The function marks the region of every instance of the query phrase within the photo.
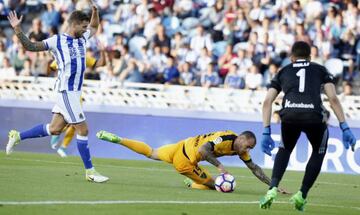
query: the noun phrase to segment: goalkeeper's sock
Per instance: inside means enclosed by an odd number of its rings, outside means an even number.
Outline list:
[[[81,156],[83,162],[86,169],[89,169],[93,167],[92,163],[89,149],[88,144],[88,137],[86,136],[77,135],[77,144],[78,150]]]
[[[305,170],[305,174],[303,179],[302,186],[300,190],[302,192],[302,196],[305,200],[307,196],[307,194],[308,192],[313,185],[316,180],[316,179],[320,172],[323,161],[325,154],[326,153],[320,154],[319,154],[317,150],[314,150],[308,162]]]
[[[128,148],[133,151],[146,156],[146,157],[150,157],[152,153],[152,149],[150,146],[143,142],[129,139],[124,138],[120,138],[120,137],[112,133],[105,131],[98,131],[96,135],[99,139],[122,145]]]
[[[121,138],[120,144],[132,150],[133,151],[143,155],[147,157],[150,157],[152,152],[152,148],[147,144],[143,142],[129,139],[123,138]]]
[[[196,183],[191,180],[192,179],[187,178],[183,180],[185,181],[184,182],[187,187],[195,189],[206,190],[210,190],[210,188],[208,186],[201,184]]]
[[[49,124],[40,124],[28,130],[24,131],[20,133],[20,140],[22,140],[32,138],[36,138],[48,136],[50,135],[49,126]]]
[[[270,189],[274,187],[278,187],[279,184],[283,176],[289,161],[290,156],[291,152],[283,148],[279,148],[279,150],[276,155],[272,173],[272,178],[270,186]]]
[[[62,144],[62,146],[60,147],[67,148],[71,142],[72,139],[75,133],[75,128],[71,126],[67,128],[65,132],[65,134]]]

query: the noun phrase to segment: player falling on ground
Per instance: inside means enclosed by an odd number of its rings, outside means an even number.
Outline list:
[[[57,150],[56,149],[56,148],[59,144],[60,134],[58,135],[52,135],[51,138],[50,145],[52,149],[56,150],[58,154],[62,157],[67,157],[67,153],[66,151],[73,138],[75,134],[75,127],[71,125],[66,125],[62,131],[62,133],[65,133],[63,140]],[[100,53],[100,57],[97,61],[94,57],[88,56],[86,56],[86,68],[90,68],[94,69],[98,67],[101,67],[106,65],[106,57],[105,52],[102,46]],[[58,66],[56,62],[57,61],[53,61],[50,66],[50,70],[54,72],[58,70]],[[80,97],[80,102],[82,105],[82,97]]]
[[[8,18],[17,36],[26,50],[37,52],[50,50],[54,56],[59,66],[58,78],[55,85],[56,99],[56,103],[53,109],[53,118],[49,124],[40,124],[28,130],[21,132],[15,130],[9,131],[9,140],[6,149],[6,154],[10,154],[15,146],[22,140],[60,134],[64,127],[68,124],[73,125],[77,132],[77,146],[86,170],[86,180],[94,182],[106,182],[109,178],[101,175],[96,171],[92,164],[88,143],[88,128],[80,102],[80,98],[84,72],[86,67],[85,63],[86,43],[96,32],[99,24],[99,16],[98,9],[92,1],[88,1],[92,8],[92,14],[90,20],[87,14],[81,11],[73,11],[67,21],[69,26],[65,33],[56,35],[40,42],[31,42],[21,29],[21,22],[23,17],[18,18],[16,12],[10,12]]]
[[[267,193],[260,201],[260,207],[266,209],[270,207],[277,194],[276,190],[283,176],[289,161],[290,155],[296,144],[301,132],[304,132],[312,145],[312,153],[307,165],[300,190],[290,198],[296,209],[302,211],[306,203],[306,199],[308,192],[314,183],[320,171],[327,148],[328,134],[326,119],[326,109],[323,107],[321,97],[321,88],[329,99],[330,105],[340,123],[340,127],[343,133],[343,144],[347,150],[350,145],[354,151],[354,148],[356,140],[345,120],[342,107],[336,95],[335,87],[333,78],[326,68],[318,64],[310,62],[310,47],[306,42],[299,41],[293,44],[291,52],[291,57],[292,63],[284,67],[272,80],[263,105],[263,118],[264,132],[262,138],[261,144],[263,152],[271,156],[271,151],[274,147],[274,142],[271,137],[270,120],[273,102],[281,91],[285,93],[282,103],[282,108],[280,112],[281,120],[281,134],[282,140],[275,158],[272,174],[271,184]]]
[[[206,160],[217,168],[220,173],[227,173],[227,171],[217,158],[223,156],[231,156],[235,155],[239,157],[259,180],[268,185],[270,184],[270,180],[259,166],[252,161],[250,156],[249,151],[255,147],[256,143],[256,136],[250,131],[245,131],[238,135],[231,131],[221,131],[190,137],[175,144],[168,144],[156,149],[151,148],[148,144],[139,141],[118,137],[117,135],[104,131],[100,131],[96,134],[98,138],[107,141],[125,146],[131,150],[154,160],[160,160],[172,164],[179,173],[189,178],[184,181],[188,187],[199,189],[215,189],[214,180],[206,169],[197,164],[201,161]],[[279,189],[282,193],[288,193],[284,189]]]

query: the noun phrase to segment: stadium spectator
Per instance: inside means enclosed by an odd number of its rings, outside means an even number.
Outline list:
[[[312,47],[311,45],[311,61],[322,65],[324,62],[324,61],[319,55],[319,51],[317,46],[313,45]]]
[[[58,12],[55,8],[54,2],[48,1],[46,5],[46,10],[41,16],[41,20],[44,25],[44,28],[47,30],[53,27],[56,28],[58,28],[60,24],[60,19],[61,17],[59,11]]]
[[[35,76],[45,77],[49,76],[49,72],[48,68],[50,61],[51,63],[51,58],[47,52],[37,52],[33,62],[33,70],[32,74]]]
[[[231,45],[227,45],[225,52],[219,59],[218,62],[219,71],[219,75],[222,77],[225,77],[229,70],[229,68],[232,63],[232,62],[236,56],[233,52],[233,46]]]
[[[6,57],[5,44],[4,42],[0,40],[0,68],[2,67],[4,58]]]
[[[237,65],[235,64],[231,64],[229,68],[229,71],[226,76],[224,82],[224,88],[241,89],[243,89],[245,86],[245,82],[243,78],[237,73],[238,69]]]
[[[102,19],[100,28],[96,38],[91,39],[90,46],[97,58],[99,54],[98,42],[105,44],[107,51],[120,50],[123,59],[127,62],[131,59],[136,59],[139,71],[143,74],[145,82],[156,82],[154,78],[148,78],[161,76],[166,64],[166,55],[170,54],[180,66],[187,61],[196,77],[202,76],[197,72],[203,70],[209,60],[218,62],[220,67],[220,76],[224,78],[233,60],[223,62],[217,61],[225,54],[226,44],[232,45],[235,59],[239,53],[239,49],[245,50],[245,57],[236,61],[239,75],[243,76],[253,63],[259,68],[260,73],[264,73],[272,62],[282,66],[289,63],[289,50],[295,40],[304,40],[318,47],[318,54],[314,60],[318,62],[325,61],[330,58],[341,58],[346,66],[350,63],[350,59],[354,59],[354,75],[360,66],[360,53],[356,47],[359,43],[360,11],[355,2],[351,1],[306,1],[227,1],[221,0],[205,1],[201,0],[195,1],[182,0],[178,1],[125,1],[121,4],[117,2],[113,4],[108,0],[97,1],[101,7]],[[56,27],[48,28],[44,27],[42,32],[36,19],[30,31],[32,40],[41,40],[46,35],[54,35],[67,29],[67,22],[59,23],[66,19],[75,6],[85,9],[89,9],[86,0],[70,1],[61,0],[57,1],[49,1],[48,8],[43,8],[40,13],[45,14],[51,11],[59,13],[61,18]],[[4,41],[8,56],[13,63],[18,51],[18,42],[7,38],[3,34],[0,39]],[[13,9],[17,2],[24,11],[29,10],[28,6],[21,0],[10,1]],[[145,36],[141,44],[133,43],[133,37]],[[153,56],[159,46],[163,56],[157,59]],[[148,48],[145,54],[142,49],[145,43]],[[6,12],[7,8],[1,10],[1,6],[4,1],[0,1],[0,11]],[[203,51],[205,47],[208,53],[206,58]],[[34,63],[34,55],[28,55]],[[35,12],[30,9],[30,18]],[[116,74],[111,80],[116,80]],[[220,86],[224,83],[220,80]]]
[[[178,70],[175,64],[175,61],[173,57],[172,56],[168,56],[166,66],[163,72],[162,71],[163,76],[162,77],[162,83],[169,84],[178,84],[179,82],[179,75],[180,75]]]
[[[197,82],[195,75],[192,71],[191,68],[192,68],[188,62],[185,62],[179,66],[180,77],[179,78],[179,83],[182,85],[191,86],[195,86]]]
[[[220,78],[217,71],[216,70],[214,63],[209,63],[206,71],[202,71],[201,74],[201,78],[200,80],[201,86],[206,87],[204,88],[217,87],[220,83]]]
[[[13,77],[17,75],[15,70],[14,68],[11,64],[9,58],[5,57],[3,60],[3,64],[1,68],[0,66],[0,76],[3,78],[9,77]]]
[[[203,48],[200,55],[197,60],[195,66],[196,70],[199,71],[205,71],[207,68],[208,64],[212,62],[212,58],[209,55],[209,53],[207,49],[205,48]]]
[[[196,27],[196,35],[192,37],[191,36],[190,44],[190,48],[194,50],[197,55],[199,55],[200,54],[202,49],[205,48],[207,48],[207,50],[212,50],[213,46],[213,42],[211,38],[209,33],[205,32],[204,27],[200,25]]]
[[[262,86],[263,81],[263,77],[261,73],[260,73],[258,68],[256,65],[252,65],[250,68],[249,72],[245,75],[245,87],[246,89],[255,90],[260,89]]]
[[[27,56],[26,51],[23,46],[19,46],[19,48],[17,54],[13,60],[13,65],[15,70],[18,75],[20,71],[24,68],[24,64],[25,60],[29,59],[28,54]]]
[[[4,3],[4,0],[0,0],[0,21],[2,20],[6,20],[6,18],[8,14],[8,9]]]
[[[152,40],[152,47],[157,46],[159,46],[161,49],[162,53],[166,55],[170,54],[170,49],[171,43],[170,39],[165,33],[165,27],[161,24],[159,24],[156,28],[156,33]]]
[[[34,41],[41,41],[47,38],[48,36],[47,34],[42,31],[42,21],[38,18],[34,18],[32,22],[32,26],[30,30],[29,31],[29,38],[30,40],[34,39]]]
[[[33,71],[33,67],[32,64],[31,59],[28,58],[24,61],[24,65],[22,69],[19,74],[19,76],[31,76],[34,70]]]

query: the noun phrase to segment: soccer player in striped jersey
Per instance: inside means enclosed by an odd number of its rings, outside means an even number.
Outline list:
[[[69,124],[75,127],[77,134],[77,146],[86,170],[86,180],[99,183],[106,182],[109,178],[101,175],[95,169],[92,164],[88,143],[88,128],[85,116],[80,103],[80,98],[84,72],[86,67],[85,63],[86,43],[96,32],[99,24],[99,15],[98,10],[92,0],[87,0],[92,8],[92,12],[90,20],[87,14],[81,11],[73,11],[68,18],[68,27],[65,33],[56,35],[39,42],[32,42],[24,33],[21,28],[22,16],[18,17],[15,11],[9,13],[8,19],[15,32],[16,35],[26,50],[35,52],[46,51],[50,51],[56,59],[58,66],[58,77],[55,85],[56,99],[56,103],[52,111],[53,117],[50,123],[38,125],[28,130],[21,132],[15,130],[9,131],[9,140],[6,149],[6,154],[10,154],[15,146],[22,140],[60,134],[64,127]]]
[[[62,157],[67,157],[67,153],[66,150],[69,145],[75,134],[75,127],[70,125],[68,125],[62,130],[65,134],[62,142],[59,147],[58,146],[57,153]],[[98,60],[95,58],[91,56],[86,56],[86,67],[94,69],[98,67],[101,67],[106,65],[106,57],[104,49],[101,45],[100,57]],[[61,135],[55,135],[55,134],[51,136],[50,147],[55,150],[59,142],[60,136]],[[56,71],[58,70],[58,66],[55,60],[50,64],[50,70],[52,71]],[[80,97],[80,101],[82,105],[82,97]]]

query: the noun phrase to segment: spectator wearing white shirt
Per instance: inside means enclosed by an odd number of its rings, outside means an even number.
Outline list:
[[[203,48],[200,55],[197,60],[196,63],[196,68],[198,71],[202,71],[207,70],[205,69],[209,66],[207,65],[212,62],[212,58],[209,55],[209,53],[207,49],[205,48]]]
[[[263,82],[263,78],[261,73],[259,73],[259,70],[256,65],[252,65],[250,68],[250,71],[246,74],[245,79],[245,81],[246,89],[255,90],[256,90],[260,89]]]
[[[158,26],[161,22],[161,20],[156,13],[155,10],[151,9],[149,11],[149,16],[147,20],[145,20],[144,30],[143,35],[148,39],[146,40],[151,40],[155,34],[156,32],[156,26]]]
[[[205,48],[209,49],[207,50],[212,50],[213,44],[210,34],[205,32],[203,27],[200,24],[196,29],[196,34],[195,36],[191,38],[190,44],[190,48],[194,50],[198,55],[200,54],[202,49]]]
[[[9,58],[5,57],[3,60],[3,64],[1,68],[0,66],[0,77],[2,78],[11,77],[15,77],[16,75],[15,69],[12,66],[10,62]]]
[[[179,83],[182,85],[191,86],[195,86],[197,81],[196,80],[195,74],[192,72],[191,68],[192,68],[188,62],[185,62],[179,66],[180,77],[179,78]]]

